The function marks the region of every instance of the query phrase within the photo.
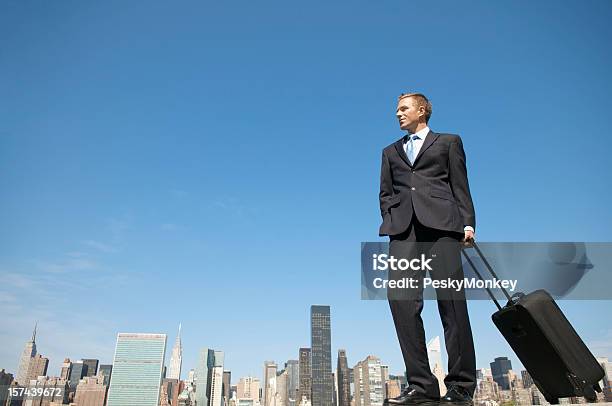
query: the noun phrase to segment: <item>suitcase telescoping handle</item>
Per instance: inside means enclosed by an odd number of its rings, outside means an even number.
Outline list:
[[[487,260],[478,246],[475,241],[472,241],[472,244],[487,269],[494,278],[498,279],[498,277]],[[476,274],[481,280],[485,280],[478,270],[473,262],[469,256],[464,249],[462,249],[462,253]],[[500,311],[502,307],[497,300],[492,292],[489,288],[485,288],[491,298]],[[511,297],[507,291],[502,287],[501,289],[504,294],[510,303],[513,301],[513,297]]]

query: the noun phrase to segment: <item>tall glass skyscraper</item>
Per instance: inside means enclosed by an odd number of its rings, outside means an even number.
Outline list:
[[[86,375],[87,377],[88,365],[83,362],[83,360],[80,360],[73,363],[72,366],[69,381],[69,383],[71,390],[75,390],[76,387],[81,379]]]
[[[288,376],[287,389],[288,392],[287,401],[288,406],[294,406],[298,404],[297,399],[299,384],[299,360],[288,360],[285,364],[285,368],[287,371]]]
[[[510,390],[510,383],[508,373],[512,368],[511,361],[506,357],[498,357],[494,359],[494,362],[490,363],[493,379],[500,387],[501,389],[506,390]]]
[[[95,359],[82,359],[83,364],[87,365],[87,370],[85,376],[94,376],[97,374],[98,368],[99,360]]]
[[[195,372],[195,394],[197,406],[222,406],[222,384],[223,376],[224,354],[222,351],[216,351],[205,347],[201,352],[197,368]]]
[[[312,384],[312,406],[333,406],[333,385],[331,369],[331,337],[330,310],[330,306],[313,305],[311,308],[311,362]]]
[[[107,402],[107,406],[158,406],[165,354],[166,334],[150,334],[120,333],[118,334]]]

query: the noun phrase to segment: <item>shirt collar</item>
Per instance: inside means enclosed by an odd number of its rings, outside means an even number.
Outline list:
[[[426,126],[426,127],[417,132],[413,134],[408,133],[406,139],[407,140],[412,136],[416,135],[421,139],[419,140],[424,140],[426,136],[429,132],[430,130],[428,126]]]

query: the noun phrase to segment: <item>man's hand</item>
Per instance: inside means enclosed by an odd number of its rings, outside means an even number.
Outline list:
[[[474,232],[470,230],[465,230],[464,233],[464,238],[462,241],[465,247],[472,247],[474,240]]]

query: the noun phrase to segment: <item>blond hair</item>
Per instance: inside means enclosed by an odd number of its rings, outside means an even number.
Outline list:
[[[408,97],[412,97],[416,104],[417,108],[424,107],[425,111],[425,120],[427,124],[432,114],[432,105],[426,96],[420,93],[403,93],[398,97],[398,101]]]

